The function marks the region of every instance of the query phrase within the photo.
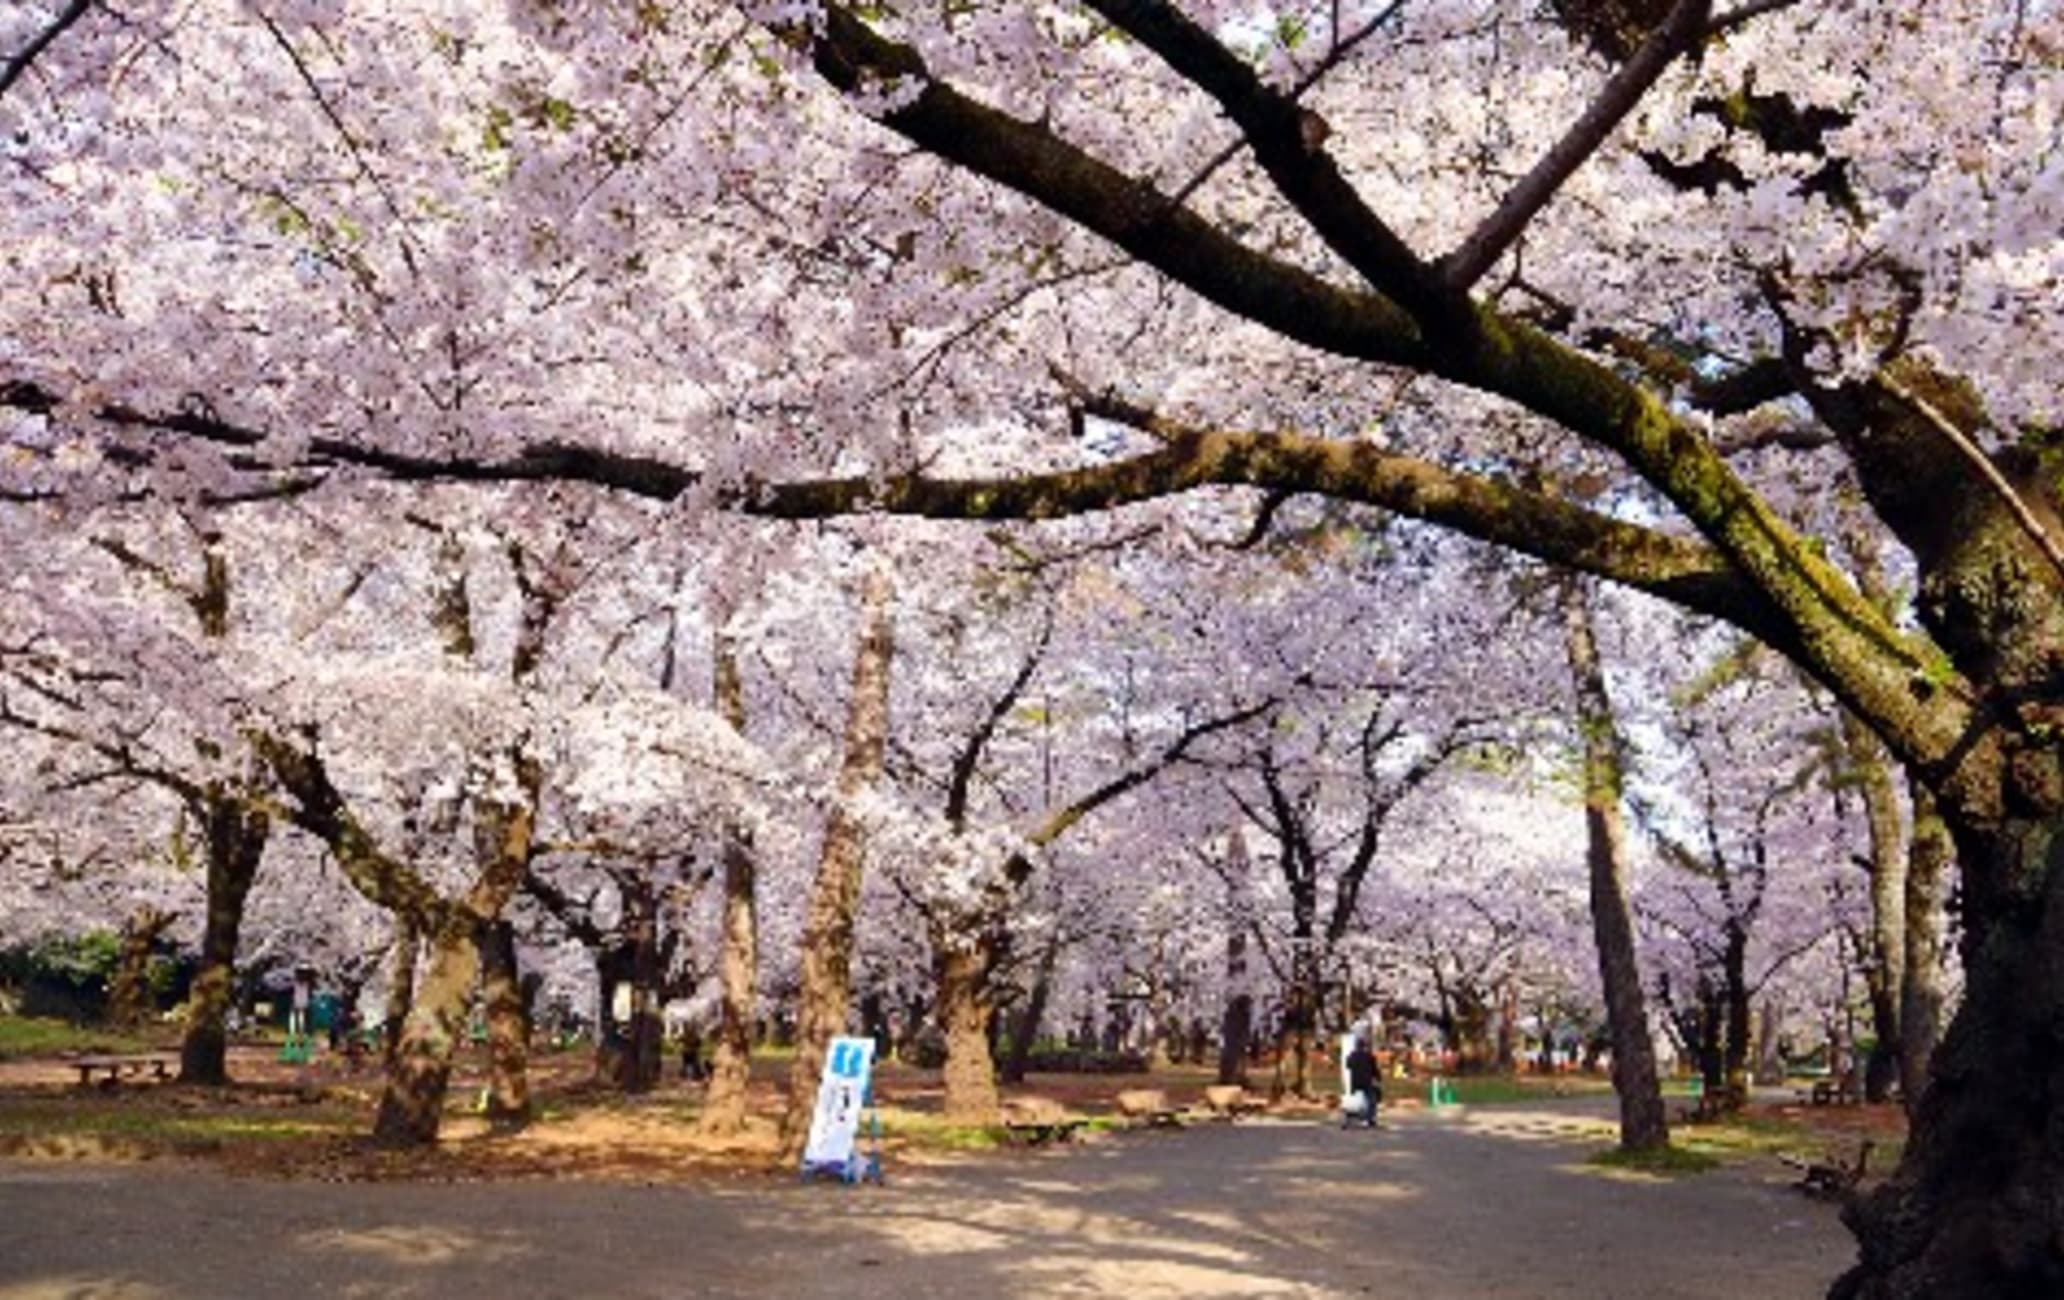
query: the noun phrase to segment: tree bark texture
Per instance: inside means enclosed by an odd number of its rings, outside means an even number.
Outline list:
[[[458,902],[441,902],[429,911],[431,956],[390,1066],[374,1126],[374,1142],[388,1146],[430,1145],[436,1141],[452,1063],[480,972],[478,938],[481,927],[496,922],[528,871],[541,770],[523,754],[512,755],[524,795],[517,803],[477,797],[474,803],[474,856],[480,868],[472,885]]]
[[[1904,939],[1906,948],[1901,989],[1901,1072],[1908,1115],[1915,1113],[1920,1094],[1926,1089],[1931,1059],[1939,1037],[1944,999],[1942,980],[1944,907],[1955,853],[1947,830],[1926,788],[1916,783],[1909,785],[1914,815],[1906,882]]]
[[[392,920],[394,928],[390,954],[389,984],[384,1004],[382,1032],[384,1067],[390,1072],[395,1068],[406,1024],[414,1006],[418,966],[422,948],[421,933],[410,914],[397,912]]]
[[[734,1134],[743,1128],[746,1121],[752,1028],[756,1012],[757,956],[756,865],[746,827],[734,821],[724,827],[722,850],[723,898],[719,962],[720,1010],[711,1071],[699,1127],[714,1135]],[[746,723],[745,700],[736,643],[720,629],[713,647],[715,703],[721,716],[742,736]]]
[[[206,914],[199,965],[189,990],[178,1080],[184,1084],[221,1086],[228,1083],[226,1017],[233,997],[236,956],[246,900],[261,863],[271,824],[265,812],[214,790],[209,792],[202,809],[207,852]]]
[[[1872,1102],[1885,1101],[1901,1076],[1901,1006],[1907,943],[1905,935],[1908,859],[1890,761],[1881,743],[1858,718],[1845,710],[1841,715],[1841,735],[1866,814],[1871,912],[1870,948],[1864,974],[1871,1008],[1874,1041],[1864,1069],[1865,1097]]]
[[[381,1146],[402,1147],[433,1144],[437,1137],[455,1049],[464,1028],[480,968],[475,919],[455,912],[444,926],[430,936],[430,955],[396,1048],[374,1124],[373,1140]]]
[[[1668,1130],[1636,954],[1634,932],[1626,891],[1627,841],[1622,804],[1621,743],[1604,676],[1587,595],[1573,579],[1564,589],[1566,651],[1577,703],[1576,712],[1583,754],[1590,906],[1612,1045],[1612,1080],[1619,1099],[1621,1147],[1628,1150],[1658,1149],[1668,1144]]]
[[[115,1026],[132,1028],[141,1024],[150,1009],[149,967],[155,943],[176,919],[176,914],[145,905],[132,915],[121,933],[116,966],[109,986],[108,1019]]]
[[[798,1006],[797,1051],[791,1067],[782,1133],[782,1158],[790,1163],[799,1158],[806,1139],[820,1075],[830,1039],[843,1031],[851,998],[851,960],[854,920],[864,864],[864,828],[854,805],[879,779],[883,767],[889,722],[890,671],[893,655],[893,585],[887,565],[877,563],[865,581],[861,603],[860,629],[837,796],[828,824],[805,921]]]
[[[522,987],[513,925],[505,919],[482,924],[478,937],[482,996],[487,1023],[490,1060],[490,1084],[487,1111],[489,1119],[501,1127],[527,1124],[532,1112],[527,1070],[530,1022]]]
[[[937,1011],[946,1041],[943,1111],[949,1124],[992,1125],[999,1121],[1000,1102],[988,1032],[992,1006],[988,984],[990,964],[985,946],[967,936],[939,933],[934,936],[938,994]]]
[[[1023,1084],[1028,1073],[1029,1059],[1036,1046],[1051,996],[1055,969],[1059,953],[1059,936],[1050,936],[1044,944],[1031,988],[1022,1007],[1014,1018],[1008,1052],[1001,1071],[1002,1082],[1010,1084]]]

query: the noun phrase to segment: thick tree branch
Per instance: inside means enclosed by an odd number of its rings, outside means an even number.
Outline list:
[[[1465,298],[1448,290],[1438,275],[1368,206],[1324,148],[1330,128],[1316,113],[1298,104],[1296,92],[1270,88],[1252,67],[1210,33],[1161,0],[1090,0],[1090,7],[1153,51],[1174,71],[1217,101],[1240,129],[1272,183],[1323,239],[1377,291],[1400,305],[1422,323],[1467,329],[1472,318]]]
[[[1619,456],[1682,511],[1774,609],[1777,643],[1881,732],[1905,760],[1936,771],[1969,755],[1976,721],[1967,684],[1899,632],[1727,465],[1691,420],[1598,362],[1487,306],[1471,305],[1467,329],[1440,314],[1446,288],[1436,285],[1420,298],[1411,261],[1363,270],[1439,329],[1442,347],[1430,348],[1420,322],[1388,297],[1352,295],[1247,248],[1189,213],[1171,209],[1158,192],[1059,140],[1049,130],[982,107],[931,75],[915,51],[879,36],[848,11],[832,8],[821,34],[792,29],[787,35],[809,47],[820,74],[842,91],[911,78],[923,87],[912,103],[884,115],[882,123],[934,154],[1019,191],[1117,244],[1212,301],[1293,339],[1347,356],[1405,365],[1512,401]],[[1314,201],[1330,162],[1292,142],[1286,120],[1304,139],[1300,110],[1243,88],[1242,76],[1185,33],[1182,22],[1151,6],[1121,10],[1186,75],[1253,116],[1258,154],[1294,203],[1302,196],[1307,218],[1342,223],[1326,237],[1356,244],[1361,261],[1378,255],[1381,228],[1348,193],[1335,210]],[[1923,677],[1936,686],[1919,708],[1913,683]]]
[[[1376,295],[1349,292],[1297,267],[1256,252],[1156,188],[1059,138],[1043,125],[1016,118],[979,103],[930,73],[917,51],[877,34],[846,8],[829,5],[821,32],[793,29],[785,34],[808,47],[818,72],[831,86],[847,93],[907,79],[923,87],[914,100],[881,116],[881,122],[924,150],[1044,204],[1230,312],[1267,324],[1290,338],[1347,356],[1405,364],[1426,362],[1418,325],[1392,303]]]
[[[53,42],[67,30],[81,20],[92,9],[94,0],[73,0],[55,18],[0,68],[0,98],[4,96]]]
[[[1448,288],[1466,292],[1523,233],[1530,222],[1583,163],[1595,153],[1679,55],[1695,47],[1703,39],[1711,0],[1677,0],[1664,23],[1653,31],[1628,61],[1616,70],[1586,111],[1513,188],[1499,205],[1439,267]]]

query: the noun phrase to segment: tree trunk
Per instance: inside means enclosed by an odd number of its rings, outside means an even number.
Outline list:
[[[1518,1028],[1519,1008],[1516,987],[1509,983],[1502,989],[1499,997],[1498,1024],[1496,1032],[1496,1069],[1502,1073],[1516,1073],[1518,1068],[1519,1033]]]
[[[1730,925],[1724,957],[1724,983],[1721,992],[1724,1002],[1724,1041],[1722,1065],[1722,1083],[1729,1091],[1746,1098],[1749,1080],[1748,1067],[1752,1030],[1752,1003],[1746,975],[1748,934],[1739,924]]]
[[[1841,714],[1841,733],[1865,808],[1869,845],[1871,920],[1870,948],[1865,973],[1875,1038],[1864,1072],[1865,1095],[1872,1103],[1885,1101],[1900,1076],[1901,1050],[1900,1008],[1906,952],[1905,924],[1908,860],[1889,760],[1880,741],[1846,709]]]
[[[149,967],[155,944],[177,916],[146,904],[134,914],[123,928],[116,966],[109,988],[108,1020],[117,1027],[136,1028],[145,1018],[150,1004]]]
[[[1254,998],[1248,984],[1247,885],[1248,862],[1244,836],[1237,826],[1228,836],[1227,899],[1226,1000],[1222,1019],[1217,1078],[1219,1085],[1246,1085],[1246,1059],[1253,1028]]]
[[[1583,742],[1590,906],[1612,1047],[1612,1080],[1619,1099],[1621,1148],[1632,1151],[1662,1148],[1668,1144],[1668,1131],[1635,948],[1634,931],[1626,894],[1627,848],[1622,806],[1621,744],[1598,653],[1590,609],[1584,592],[1573,579],[1565,587],[1566,649],[1576,697],[1578,729]]]
[[[935,933],[938,1013],[946,1042],[943,1111],[949,1124],[992,1125],[999,1121],[1000,1104],[988,1034],[991,1004],[987,985],[989,966],[986,944],[954,941],[961,935]]]
[[[1217,1082],[1222,1085],[1245,1085],[1248,1047],[1252,1036],[1253,996],[1244,989],[1231,995],[1227,1000],[1223,1015],[1217,1073]]]
[[[1776,1001],[1766,996],[1761,1004],[1757,1040],[1754,1080],[1758,1085],[1771,1086],[1783,1085],[1785,1079],[1785,1070],[1780,1041],[1780,1019]]]
[[[184,1084],[221,1086],[227,1083],[226,1055],[227,1049],[226,1016],[232,1000],[236,956],[246,900],[259,868],[269,833],[269,817],[262,811],[211,791],[202,811],[207,842],[207,908],[199,967],[190,986],[178,1079]]]
[[[1286,1002],[1279,1045],[1279,1056],[1275,1092],[1301,1098],[1311,1097],[1310,1061],[1315,1025],[1316,1007],[1317,957],[1312,951],[1309,933],[1302,933],[1293,942],[1290,986],[1286,991]]]
[[[1485,994],[1473,985],[1459,984],[1452,992],[1452,1033],[1449,1045],[1456,1055],[1455,1071],[1459,1074],[1472,1075],[1485,1073],[1494,1060],[1491,1038],[1491,1006]]]
[[[722,933],[719,966],[721,997],[716,1044],[700,1127],[713,1135],[733,1135],[745,1127],[757,975],[756,863],[746,828],[735,820],[724,827],[722,852],[723,882]],[[742,736],[746,721],[744,694],[735,641],[720,629],[714,644],[714,696],[719,713]]]
[[[477,938],[483,926],[494,924],[528,871],[535,823],[535,808],[542,771],[521,752],[512,755],[516,776],[524,791],[523,803],[475,798],[474,853],[480,872],[460,903],[439,908],[431,938],[431,958],[395,1052],[375,1121],[373,1141],[386,1146],[429,1145],[436,1140],[453,1057],[481,970]]]
[[[1934,800],[1917,781],[1909,784],[1914,816],[1906,884],[1905,957],[1901,990],[1901,1076],[1909,1117],[1916,1113],[1918,1099],[1928,1084],[1930,1060],[1937,1044],[1944,998],[1941,981],[1944,906],[1954,851],[1947,830],[1936,810]]]
[[[1026,1078],[1030,1056],[1036,1044],[1051,995],[1053,978],[1059,950],[1058,935],[1049,937],[1042,951],[1032,987],[1023,1006],[1014,1020],[1008,1055],[1003,1067],[1002,1081],[1009,1084],[1022,1084]]]
[[[463,1030],[480,968],[473,918],[457,915],[431,937],[431,955],[395,1052],[376,1117],[373,1136],[376,1145],[396,1147],[433,1144],[436,1140],[451,1070],[453,1053]]]
[[[782,1131],[782,1159],[791,1163],[799,1158],[807,1136],[821,1071],[830,1039],[843,1031],[851,997],[851,955],[854,921],[864,862],[864,829],[855,803],[878,781],[883,766],[889,722],[890,669],[893,653],[891,576],[886,566],[878,563],[866,580],[862,598],[861,625],[836,803],[829,820],[805,923],[798,1002],[797,1050],[791,1068]]]
[[[414,1008],[417,970],[422,937],[412,918],[402,913],[396,913],[390,960],[390,981],[385,1003],[382,1029],[384,1066],[391,1074],[398,1060],[405,1025]]]
[[[489,1036],[490,1062],[490,1086],[487,1112],[490,1120],[500,1126],[521,1126],[532,1117],[527,1075],[527,1062],[530,1028],[518,963],[513,925],[504,919],[482,926],[479,935],[481,983]]]
[[[2058,973],[2058,953],[2064,953],[2064,870],[2054,865],[2064,847],[2064,817],[2052,812],[2048,820],[2005,819],[1997,830],[1950,824],[1965,879],[1967,995],[1934,1054],[1929,1084],[1915,1104],[1906,1154],[1892,1178],[1843,1213],[1861,1246],[1861,1261],[1830,1293],[1841,1300],[2053,1296],[2064,1294],[2064,1198],[2064,1129],[2055,1120],[2064,1107],[2064,980]]]
[[[629,978],[629,1016],[620,1029],[623,1041],[615,1082],[624,1092],[634,1094],[650,1091],[662,1073],[661,1052],[664,1028],[658,1003],[658,986],[660,975],[657,902],[650,880],[641,876],[618,882],[624,905],[623,927],[627,947],[623,973]]]

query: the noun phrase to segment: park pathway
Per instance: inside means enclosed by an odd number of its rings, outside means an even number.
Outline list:
[[[0,1161],[0,1300],[317,1297],[493,1297],[840,1296],[1408,1297],[1414,1300],[1517,1298],[1816,1297],[1851,1255],[1833,1210],[1788,1190],[1778,1168],[1742,1167],[1671,1181],[1628,1179],[1581,1163],[1598,1144],[1596,1106],[1576,1103],[1398,1116],[1384,1132],[1345,1132],[1315,1124],[1258,1122],[1119,1136],[1085,1148],[891,1171],[888,1188],[801,1187],[778,1180],[663,1186],[520,1182],[457,1185],[286,1183],[234,1179],[185,1165],[95,1166]]]

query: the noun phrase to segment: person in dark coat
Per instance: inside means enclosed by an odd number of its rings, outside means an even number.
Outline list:
[[[1343,1127],[1348,1127],[1357,1121],[1370,1128],[1377,1127],[1376,1113],[1381,1094],[1378,1066],[1365,1038],[1357,1037],[1345,1061],[1350,1094],[1361,1097],[1360,1109],[1344,1112]]]

